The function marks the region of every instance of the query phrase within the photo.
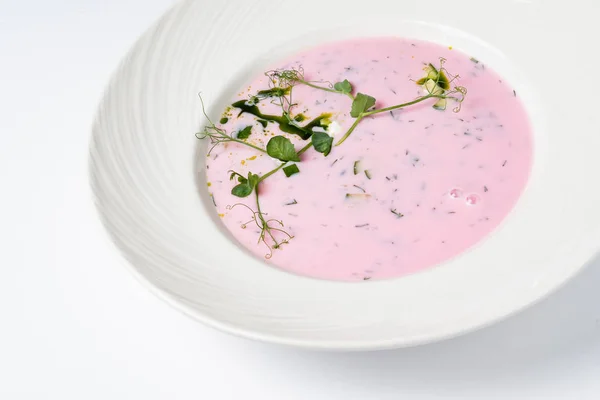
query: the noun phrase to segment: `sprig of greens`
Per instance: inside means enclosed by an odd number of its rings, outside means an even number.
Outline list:
[[[238,132],[238,136],[234,138],[233,136],[228,135],[226,131],[216,126],[208,116],[205,110],[204,102],[201,95],[198,93],[202,107],[202,111],[209,124],[205,126],[201,132],[196,133],[196,137],[199,139],[204,139],[209,138],[212,145],[207,154],[210,155],[213,149],[220,144],[230,142],[236,142],[254,149],[261,152],[266,153],[266,150],[259,147],[248,142],[241,140],[249,137],[252,127],[250,126],[243,129],[242,131]],[[243,137],[239,137],[241,133]]]
[[[238,185],[234,186],[231,192],[234,196],[241,197],[246,197],[250,195],[256,188],[259,182],[260,178],[258,175],[249,172],[247,178],[238,173],[234,171],[231,171],[230,180],[232,180],[237,177]]]
[[[300,155],[312,148],[326,157],[331,153],[333,145],[333,137],[327,133],[331,114],[323,114],[303,126],[298,125],[307,118],[302,114],[293,115],[293,110],[296,105],[292,98],[293,88],[300,84],[316,89],[348,96],[352,101],[349,113],[355,121],[335,145],[339,146],[348,138],[364,118],[414,105],[430,99],[437,99],[432,108],[445,111],[448,99],[457,102],[453,112],[459,112],[467,92],[466,88],[451,84],[459,78],[450,74],[444,66],[445,59],[441,58],[438,69],[430,63],[424,67],[425,75],[414,83],[424,88],[425,94],[407,102],[383,108],[376,108],[376,99],[372,96],[359,92],[354,97],[352,84],[346,79],[334,84],[324,81],[310,81],[305,79],[304,69],[273,70],[265,73],[269,79],[270,89],[259,91],[248,100],[235,102],[232,107],[240,109],[240,114],[246,112],[254,115],[264,129],[270,121],[277,123],[282,131],[296,135],[309,142],[297,152],[290,139],[280,135],[271,138],[264,149],[246,141],[252,134],[252,125],[244,127],[233,136],[227,134],[225,130],[216,126],[207,116],[201,96],[202,110],[209,123],[204,130],[196,135],[199,139],[210,139],[212,146],[208,151],[209,155],[218,144],[229,142],[235,142],[252,148],[280,161],[280,165],[262,175],[249,172],[247,176],[231,170],[230,180],[238,179],[231,192],[234,196],[242,198],[255,194],[256,211],[241,202],[227,208],[232,209],[237,206],[247,207],[252,213],[252,219],[241,226],[245,228],[249,222],[254,222],[260,230],[259,241],[264,243],[270,249],[265,258],[272,257],[272,249],[278,249],[294,237],[286,232],[282,220],[267,219],[260,206],[259,187],[262,182],[282,169],[287,178],[301,172],[296,163],[301,162]],[[278,116],[262,114],[257,105],[266,98],[282,107],[282,115]],[[345,194],[347,198],[370,198],[363,188],[358,187],[364,193],[354,194]],[[354,175],[359,174],[359,160],[354,163]],[[390,211],[400,219],[405,216],[394,209]],[[365,169],[366,178],[372,179],[371,173]],[[227,123],[228,118],[224,117],[220,123]],[[283,239],[276,239],[280,234]]]
[[[359,117],[366,112],[375,105],[376,101],[374,97],[361,93],[357,93],[357,94],[352,103],[350,113],[351,117],[355,118]]]
[[[292,87],[296,85],[301,84],[317,89],[329,92],[343,94],[353,99],[352,90],[352,86],[348,80],[346,80],[332,84],[326,81],[309,81],[305,79],[303,67],[296,68],[298,69],[278,70],[274,70],[266,72],[265,75],[269,78],[272,85],[275,86]]]
[[[256,196],[257,212],[245,204],[239,203],[226,207],[229,211],[239,206],[246,208],[252,213],[252,219],[240,225],[242,229],[246,229],[248,224],[253,223],[257,226],[260,231],[259,238],[257,243],[263,243],[268,249],[268,253],[264,256],[269,260],[272,256],[272,249],[278,249],[283,245],[288,243],[294,237],[283,229],[285,226],[281,220],[266,218],[267,214],[262,212],[260,208],[260,204],[258,198],[258,192],[256,191]],[[277,239],[276,235],[282,237],[281,239]],[[267,242],[266,238],[269,238],[269,242]]]
[[[414,100],[388,107],[370,110],[375,105],[376,101],[372,96],[358,93],[352,104],[350,115],[356,119],[354,123],[336,144],[336,146],[340,145],[348,138],[358,125],[363,118],[369,116],[408,107],[430,99],[439,99],[432,107],[438,110],[445,110],[446,106],[448,100],[454,100],[457,104],[453,111],[458,113],[467,93],[466,87],[458,86],[451,87],[451,83],[458,79],[458,75],[451,75],[444,66],[446,60],[440,57],[440,68],[435,68],[430,62],[424,68],[426,76],[416,81],[417,85],[421,86],[425,89],[426,94]]]

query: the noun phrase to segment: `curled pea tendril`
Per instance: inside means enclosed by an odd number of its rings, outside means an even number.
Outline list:
[[[237,203],[232,205],[229,205],[225,208],[230,211],[239,206],[243,207],[249,210],[253,217],[248,221],[241,224],[241,229],[246,229],[248,225],[254,222],[258,229],[260,229],[260,235],[257,243],[263,243],[268,248],[268,252],[264,257],[269,260],[272,256],[272,249],[279,249],[282,245],[290,243],[288,242],[294,237],[283,229],[285,226],[281,220],[273,219],[266,219],[265,216],[269,214],[254,210],[246,204],[241,203]],[[274,237],[278,232],[283,235],[283,239],[278,240]]]

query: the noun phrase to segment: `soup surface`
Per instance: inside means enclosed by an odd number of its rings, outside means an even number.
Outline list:
[[[323,117],[305,130],[331,134],[334,144],[327,156],[311,147],[300,154],[297,173],[288,177],[281,169],[258,184],[259,210],[254,191],[247,197],[233,196],[231,188],[240,183],[236,174],[230,181],[232,170],[247,178],[249,172],[262,176],[280,165],[280,161],[250,146],[230,141],[216,145],[207,157],[208,188],[222,222],[242,246],[267,262],[287,271],[316,278],[350,281],[398,277],[432,267],[456,256],[481,240],[500,224],[514,206],[527,182],[532,161],[532,134],[526,112],[513,88],[484,64],[456,50],[431,43],[399,38],[368,38],[332,43],[310,49],[274,65],[273,69],[302,72],[302,78],[328,89],[328,83],[348,81],[352,87],[352,94],[365,93],[376,99],[375,110],[409,102],[433,91],[415,82],[429,73],[423,69],[429,64],[447,69],[450,86],[459,85],[468,91],[463,102],[448,99],[445,111],[432,107],[438,99],[432,98],[410,106],[365,117],[342,144],[335,146],[356,120],[350,114],[352,97],[297,83],[286,98],[271,97],[247,101],[259,91],[279,87],[264,75],[258,76],[231,99],[233,106],[226,109],[216,127],[263,150],[272,138],[279,135],[289,138],[297,152],[310,142],[293,133],[282,132],[281,125],[264,116],[284,116],[283,111],[288,110],[294,126],[307,126],[314,118]],[[275,246],[271,233],[277,242],[293,236],[287,243]],[[273,228],[265,232],[260,215]],[[260,112],[260,118],[252,112],[254,104]]]

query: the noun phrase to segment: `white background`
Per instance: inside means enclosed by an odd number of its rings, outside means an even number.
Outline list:
[[[339,354],[308,352],[246,341],[209,329],[180,314],[150,294],[131,276],[97,220],[87,181],[87,147],[94,111],[112,71],[135,40],[173,1],[169,0],[0,0],[0,311],[0,399],[147,399],[259,399],[263,400],[444,399],[600,399],[600,262],[595,262],[577,278],[547,300],[500,324],[450,341],[417,348],[375,353]]]

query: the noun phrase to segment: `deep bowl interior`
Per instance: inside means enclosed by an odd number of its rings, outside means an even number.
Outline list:
[[[581,7],[599,10],[592,1],[554,2],[550,5],[535,1],[494,2],[430,0],[425,8],[419,1],[345,1],[343,9],[338,3],[307,0],[302,3],[270,1],[256,3],[237,1],[224,2],[186,1],[177,5],[144,35],[127,56],[109,86],[98,113],[91,143],[91,180],[100,214],[112,238],[131,264],[133,271],[156,293],[187,314],[226,331],[261,340],[315,348],[372,349],[413,345],[456,335],[493,322],[536,301],[572,277],[597,250],[600,224],[600,189],[594,174],[600,167],[600,159],[595,154],[600,138],[594,116],[596,103],[593,77],[586,77],[586,71],[594,71],[598,55],[588,50],[594,48],[593,12],[580,14]],[[529,112],[535,131],[535,163],[528,188],[507,221],[488,239],[465,254],[438,267],[401,279],[353,284],[303,278],[277,270],[248,255],[234,243],[214,217],[203,179],[203,145],[193,135],[203,123],[198,92],[210,103],[209,113],[218,113],[233,91],[271,62],[312,45],[341,38],[386,35],[406,36],[454,46],[490,65],[516,87]],[[304,10],[318,10],[319,18],[311,18]]]

